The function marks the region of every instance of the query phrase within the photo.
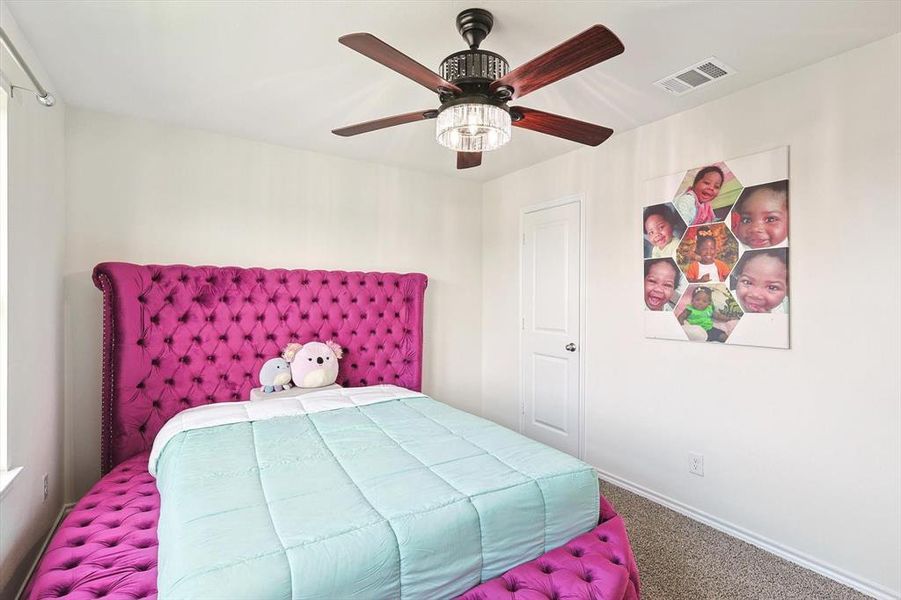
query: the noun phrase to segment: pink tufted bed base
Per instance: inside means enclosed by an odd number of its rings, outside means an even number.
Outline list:
[[[147,453],[142,453],[121,463],[99,481],[75,506],[62,522],[40,563],[25,597],[32,600],[61,598],[80,600],[103,598],[119,600],[151,599],[157,596],[157,527],[160,501],[153,477],[147,472]],[[600,523],[595,529],[534,560],[515,567],[503,575],[483,583],[464,594],[461,600],[545,600],[550,599],[639,600],[638,574],[623,521],[608,502],[602,498]]]
[[[202,404],[247,398],[261,363],[290,340],[335,339],[345,350],[338,381],[345,386],[391,383],[418,390],[421,386],[423,302],[427,279],[420,274],[365,273],[143,265],[104,262],[95,269],[94,282],[104,293],[102,460],[104,475],[68,514],[53,537],[26,590],[25,599],[121,599],[156,598],[157,529],[160,501],[155,482],[147,470],[147,454],[161,425],[179,411]],[[468,591],[462,598],[469,600],[512,598],[523,600],[548,598],[626,600],[639,599],[638,573],[622,519],[602,497],[600,522],[595,529]]]

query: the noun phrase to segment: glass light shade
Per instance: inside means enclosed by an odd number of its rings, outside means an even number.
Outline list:
[[[456,151],[467,152],[482,152],[494,150],[509,142],[511,137],[512,123],[509,113],[501,108],[490,104],[458,104],[445,109],[437,116],[436,139],[439,144]]]

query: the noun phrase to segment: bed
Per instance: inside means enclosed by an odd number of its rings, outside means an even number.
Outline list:
[[[168,421],[184,410],[247,399],[262,362],[290,342],[335,339],[345,350],[337,382],[347,390],[372,386],[416,392],[375,405],[375,421],[403,409],[450,411],[448,419],[475,419],[421,395],[423,305],[427,279],[422,274],[408,274],[146,265],[103,263],[94,269],[94,283],[103,291],[102,479],[78,502],[55,533],[26,591],[25,598],[152,598],[157,597],[160,493],[148,467],[153,440]],[[459,596],[469,600],[493,598],[603,598],[609,600],[638,598],[639,580],[624,525],[611,506],[601,497],[598,524],[582,534],[548,541],[549,546],[524,552],[522,544],[498,542],[498,552],[522,552],[522,564],[497,572],[480,568],[470,590],[445,587],[399,595],[410,597]],[[524,510],[522,496],[509,511]],[[293,596],[304,596],[304,589],[296,588]],[[376,597],[395,596],[383,590]],[[506,529],[530,529],[507,525]]]

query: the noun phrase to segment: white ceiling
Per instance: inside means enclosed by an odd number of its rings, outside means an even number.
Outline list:
[[[503,54],[514,67],[598,22],[618,34],[627,49],[622,55],[527,96],[517,104],[578,118],[624,131],[701,104],[765,80],[901,31],[901,2],[781,1],[514,2],[493,0],[412,2],[188,1],[110,1],[4,0],[58,89],[52,90],[72,105],[131,115],[331,154],[481,180],[494,178],[577,148],[577,144],[517,128],[509,145],[485,155],[482,167],[457,173],[453,154],[434,143],[434,121],[414,123],[347,139],[330,134],[332,128],[400,113],[437,107],[437,98],[426,89],[337,43],[339,35],[368,31],[434,70],[445,56],[466,46],[455,30],[454,17],[459,11],[476,5],[494,12],[495,29],[481,47]],[[654,81],[713,55],[737,70],[737,74],[680,98],[652,86]]]

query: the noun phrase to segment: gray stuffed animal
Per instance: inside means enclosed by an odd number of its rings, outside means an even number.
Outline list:
[[[271,359],[265,362],[260,371],[259,377],[260,383],[263,387],[263,392],[268,393],[293,388],[290,365],[287,361],[280,357]]]

